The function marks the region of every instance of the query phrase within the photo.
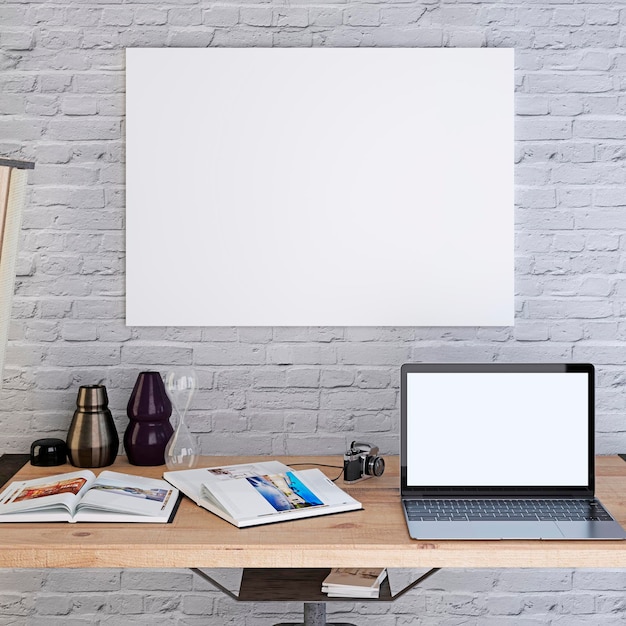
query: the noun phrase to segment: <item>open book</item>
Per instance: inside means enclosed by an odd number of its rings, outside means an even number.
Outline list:
[[[179,492],[163,480],[146,478],[109,471],[102,471],[98,477],[88,469],[74,472],[36,479],[12,482],[0,495],[0,522],[42,522],[55,521],[78,522],[138,522],[167,523],[174,514]]]
[[[318,469],[296,471],[277,461],[198,469],[164,472],[164,478],[198,504],[239,528],[354,510],[362,508],[361,504],[339,488]]]

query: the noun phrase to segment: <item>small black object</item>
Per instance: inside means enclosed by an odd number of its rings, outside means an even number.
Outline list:
[[[55,438],[46,438],[34,441],[31,446],[30,461],[33,466],[56,466],[66,463],[67,455],[67,448],[66,444],[63,440]]]

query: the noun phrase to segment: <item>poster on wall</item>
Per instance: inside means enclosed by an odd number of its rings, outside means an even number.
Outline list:
[[[11,320],[12,305],[15,288],[16,271],[23,211],[26,200],[28,171],[34,168],[34,163],[9,159],[0,158],[0,390],[3,385],[3,368],[6,348]]]
[[[496,326],[513,324],[513,91],[513,49],[220,49],[128,49],[126,56],[126,324],[153,326]]]

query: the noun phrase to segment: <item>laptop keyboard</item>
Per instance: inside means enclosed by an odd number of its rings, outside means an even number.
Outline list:
[[[611,521],[611,517],[597,500],[541,499],[423,499],[421,500],[403,500],[409,521],[500,521],[505,520],[522,521]]]

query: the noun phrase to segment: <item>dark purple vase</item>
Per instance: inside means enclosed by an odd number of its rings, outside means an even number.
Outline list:
[[[134,465],[149,466],[155,466],[164,464],[164,452],[167,444],[173,433],[173,429],[169,421],[172,410],[172,406],[159,371],[147,371],[139,374],[127,406],[127,414],[130,420],[124,436],[124,446],[130,463]]]

